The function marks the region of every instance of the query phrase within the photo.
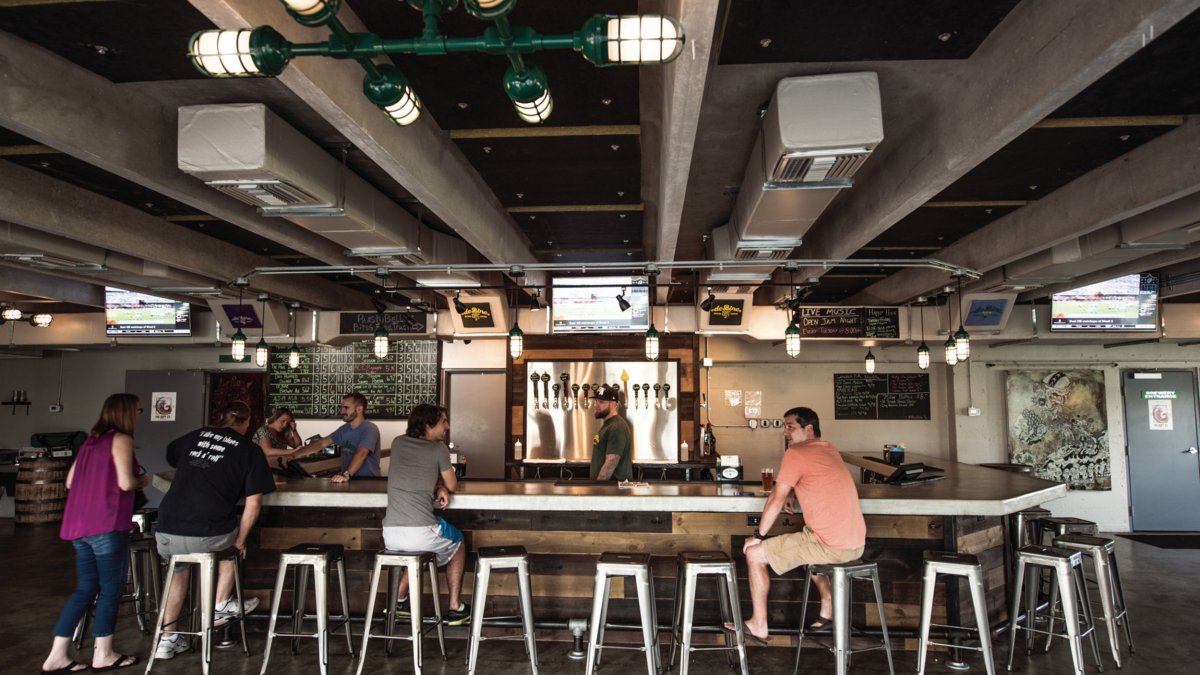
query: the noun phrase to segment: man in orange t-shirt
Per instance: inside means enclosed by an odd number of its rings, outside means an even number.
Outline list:
[[[788,444],[774,488],[765,505],[754,536],[746,538],[743,549],[749,570],[749,581],[753,613],[745,625],[746,637],[764,643],[768,637],[767,604],[770,583],[768,566],[778,575],[802,565],[845,563],[861,557],[865,543],[866,527],[859,503],[855,482],[834,445],[820,439],[819,415],[807,407],[796,407],[785,413],[784,436]],[[802,531],[768,538],[763,532],[769,532],[781,511],[791,512],[789,504],[794,492],[806,525]],[[812,577],[821,595],[820,617],[812,626],[813,630],[823,628],[832,622],[832,602],[829,579],[822,574]]]

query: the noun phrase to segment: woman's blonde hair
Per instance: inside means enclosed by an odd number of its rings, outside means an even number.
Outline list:
[[[281,417],[286,416],[291,417],[294,421],[295,417],[289,408],[281,407],[276,409],[272,415],[266,419],[266,424],[272,424],[277,421]]]

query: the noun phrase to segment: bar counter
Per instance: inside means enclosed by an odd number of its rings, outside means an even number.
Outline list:
[[[604,551],[638,551],[652,554],[659,617],[670,617],[674,586],[674,555],[687,550],[721,550],[738,560],[742,605],[750,609],[741,547],[766,498],[758,485],[699,483],[656,483],[634,488],[542,482],[464,482],[443,517],[463,530],[469,551],[481,546],[524,545],[531,555],[535,619],[551,628],[546,638],[570,640],[563,622],[589,614],[595,559]],[[955,551],[977,555],[984,566],[991,622],[1006,620],[1005,515],[1061,497],[1067,487],[1023,475],[910,454],[908,460],[942,468],[946,479],[908,487],[864,483],[857,486],[869,530],[865,558],[879,563],[889,628],[915,629],[919,617],[920,567],[924,550]],[[247,588],[265,600],[273,583],[279,552],[300,543],[337,543],[345,545],[352,607],[361,614],[366,604],[367,574],[373,552],[383,548],[381,522],[386,506],[386,480],[358,480],[333,485],[326,479],[279,478],[276,492],[266,496],[247,562]],[[803,569],[773,578],[770,621],[775,628],[794,630],[799,614]],[[967,593],[938,583],[934,622],[971,622]],[[618,581],[613,584],[610,620],[636,623],[636,601]],[[515,611],[515,585],[502,578],[490,590],[489,615]],[[855,623],[878,626],[876,607],[857,593],[854,602]],[[705,589],[697,603],[697,617],[717,616],[715,589]],[[795,531],[804,526],[802,516],[783,514],[771,534]],[[860,453],[843,453],[848,465],[878,468]],[[788,645],[793,639],[781,631],[772,636],[772,644]],[[171,474],[155,476],[155,487],[167,489]],[[471,594],[473,561],[469,563],[464,592]]]

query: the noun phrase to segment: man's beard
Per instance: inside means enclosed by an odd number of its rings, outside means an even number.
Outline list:
[[[594,413],[594,417],[597,419],[602,419],[608,416],[608,412],[597,409]]]

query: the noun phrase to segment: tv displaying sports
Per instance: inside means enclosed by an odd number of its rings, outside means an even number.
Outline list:
[[[1158,277],[1153,274],[1132,274],[1052,295],[1051,304],[1051,331],[1156,331],[1159,326]]]
[[[110,287],[106,287],[106,336],[191,336],[191,309],[188,303]]]
[[[559,333],[645,332],[649,327],[649,291],[645,277],[619,276],[600,277],[560,277],[552,280],[552,332]],[[616,298],[620,294],[629,305],[624,311]]]

